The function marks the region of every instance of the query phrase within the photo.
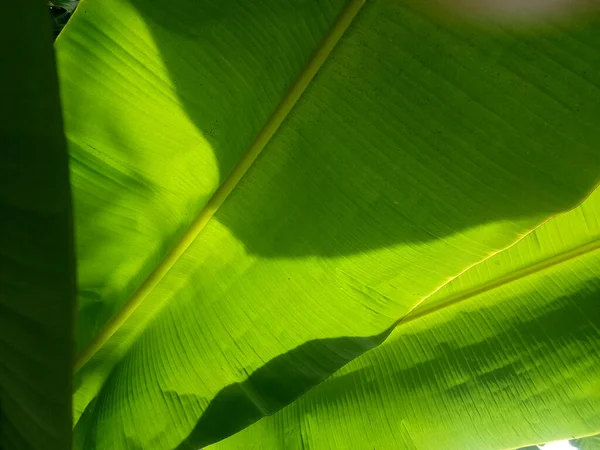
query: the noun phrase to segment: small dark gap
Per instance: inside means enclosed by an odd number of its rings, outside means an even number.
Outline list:
[[[56,39],[74,12],[80,0],[51,0],[48,4],[48,8],[52,19],[54,39]]]

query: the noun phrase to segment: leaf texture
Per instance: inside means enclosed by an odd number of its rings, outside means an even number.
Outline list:
[[[572,438],[600,430],[600,379],[597,369],[600,365],[600,190],[596,190],[581,206],[548,222],[511,247],[469,270],[442,288],[404,320],[381,346],[354,360],[316,388],[280,412],[209,448],[221,449],[392,448],[429,449],[433,442],[441,448],[482,449],[503,449]],[[594,445],[593,438],[585,438],[586,445]]]
[[[553,27],[539,34],[504,28],[489,29],[439,22],[396,1],[275,1],[237,2],[84,0],[56,44],[72,166],[79,261],[78,356],[75,393],[76,447],[88,449],[194,449],[223,438],[288,404],[361,353],[381,343],[396,322],[452,277],[506,247],[551,216],[575,206],[597,183],[600,175],[599,136],[595,124],[600,114],[600,92],[591,75],[600,63],[594,44],[600,36],[594,22],[571,28]],[[299,81],[313,68],[316,75],[287,109]],[[263,151],[251,165],[246,158],[262,138]],[[326,56],[315,68],[315,55]],[[332,47],[329,36],[342,38]]]

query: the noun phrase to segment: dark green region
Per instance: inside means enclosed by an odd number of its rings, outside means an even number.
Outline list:
[[[72,15],[80,0],[57,0],[55,1],[49,1],[48,7],[52,20],[54,38],[56,39]]]

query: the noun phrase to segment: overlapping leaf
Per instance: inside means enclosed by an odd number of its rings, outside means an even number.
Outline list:
[[[0,108],[0,449],[5,450],[67,450],[71,448],[72,333],[75,289],[70,195],[68,182],[67,153],[63,132],[49,18],[44,3],[37,1],[21,1],[10,5],[10,18],[3,23],[0,33],[2,40],[2,104]]]

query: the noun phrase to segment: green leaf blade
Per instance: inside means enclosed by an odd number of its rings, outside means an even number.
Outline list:
[[[600,170],[594,119],[598,113],[598,94],[582,74],[598,64],[590,49],[575,73],[557,63],[573,40],[596,40],[594,27],[529,35],[513,30],[485,30],[442,25],[393,1],[370,1],[366,5],[260,155],[198,235],[119,325],[110,329],[76,375],[75,410],[79,448],[170,448],[206,445],[284,406],[356,356],[381,342],[390,328],[432,292],[472,265],[513,243],[547,218],[575,206],[598,181]],[[84,348],[124,306],[181,238],[184,229],[206,210],[208,200],[276,107],[286,100],[284,87],[292,83],[343,5],[306,2],[306,27],[292,2],[265,2],[244,15],[250,22],[240,28],[236,13],[205,4],[178,3],[167,8],[160,2],[121,3],[113,8],[86,0],[58,42],[73,167],[76,207],[79,212],[80,296],[78,343]],[[299,42],[306,44],[283,71],[267,99],[257,94],[273,75],[261,63],[237,66],[228,47],[268,60],[272,53],[283,57]],[[86,109],[100,97],[108,99],[91,122],[84,120]],[[230,423],[219,421],[227,404],[238,407]],[[253,33],[261,34],[269,45],[259,52]],[[282,45],[275,37],[289,29],[294,31]],[[215,135],[213,126],[216,119],[227,132]],[[278,14],[260,16],[257,11],[272,9]],[[85,56],[91,63],[83,68],[77,62]],[[108,86],[100,73],[118,81]],[[273,19],[264,28],[261,16]]]
[[[544,224],[515,245],[472,268],[441,289],[429,299],[435,305],[445,305],[444,299],[466,291],[501,273],[518,273],[522,275],[443,308],[424,309],[421,316],[401,323],[381,346],[356,359],[326,381],[285,409],[218,444],[213,448],[331,448],[335,446],[428,448],[434,442],[443,448],[510,448],[586,435],[600,428],[597,412],[599,405],[597,368],[600,361],[599,305],[600,233],[600,190],[596,190],[581,206]],[[522,268],[587,245],[588,251],[526,275]]]
[[[67,152],[63,133],[56,72],[48,11],[41,2],[25,1],[11,5],[11,16],[0,32],[4,47],[2,55],[2,105],[0,109],[0,410],[0,447],[4,450],[67,450],[71,448],[71,412],[75,270],[72,229],[71,202],[68,178]]]

